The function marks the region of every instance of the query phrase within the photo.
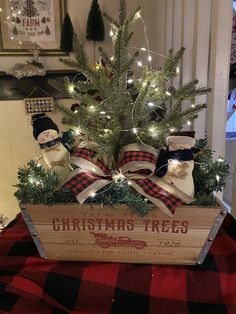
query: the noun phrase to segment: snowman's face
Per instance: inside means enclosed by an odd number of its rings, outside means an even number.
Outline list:
[[[37,138],[37,142],[40,144],[43,144],[53,140],[57,139],[59,136],[57,131],[52,129],[47,129],[49,130],[46,130],[40,133]]]

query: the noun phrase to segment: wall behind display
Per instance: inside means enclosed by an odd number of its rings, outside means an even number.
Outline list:
[[[0,145],[1,149],[0,160],[1,169],[0,186],[0,213],[3,213],[11,219],[15,216],[19,209],[16,200],[13,195],[15,189],[13,186],[17,181],[17,170],[19,166],[23,166],[31,159],[40,156],[41,152],[32,134],[32,128],[29,122],[31,116],[26,114],[23,100],[12,100],[10,96],[8,101],[0,99]],[[67,5],[68,11],[73,22],[74,28],[89,54],[91,62],[93,62],[93,43],[85,40],[87,19],[88,14],[91,2],[90,0],[68,0]],[[143,7],[142,16],[147,26],[147,30],[151,32],[150,45],[154,42],[158,42],[156,35],[156,12],[149,16],[149,6],[151,2],[154,5],[156,10],[155,0],[149,0],[148,3],[144,0],[128,0],[128,13],[139,5]],[[0,56],[0,71],[5,71],[18,62],[23,62],[30,57],[7,56],[7,57]],[[140,47],[146,46],[142,21],[139,21],[134,28],[133,46]],[[119,0],[99,0],[101,10],[107,12],[113,16],[117,16],[117,12]],[[51,70],[65,69],[64,65],[58,62],[58,56],[50,56],[46,57],[41,57],[40,61],[45,64],[46,69]],[[111,39],[109,35],[110,27],[106,22],[106,39],[102,44],[108,51],[111,47]],[[58,112],[54,112],[48,115],[57,123],[61,130],[67,129],[60,124],[61,116]],[[71,105],[74,100],[59,100],[60,103]],[[160,52],[158,47],[154,49]]]
[[[87,19],[91,3],[91,0],[67,0],[67,10],[71,18],[75,31],[80,39],[84,45],[90,57],[90,60],[93,61],[93,43],[86,41],[85,37],[86,33],[86,29]],[[143,0],[127,0],[128,12],[134,9],[139,5],[142,7],[143,11],[142,15],[145,20],[148,29],[152,27],[152,23],[155,19],[155,14],[147,18],[144,16],[148,15],[148,1],[155,2],[155,0],[151,0],[147,1]],[[99,0],[100,7],[102,12],[106,12],[113,16],[117,16],[117,13],[119,2],[118,0]],[[22,62],[30,57],[6,57],[0,56],[0,71],[5,71],[7,70],[16,63]],[[65,69],[65,66],[58,62],[58,56],[50,56],[44,57],[40,57],[40,61],[44,64],[46,69],[52,69],[50,70],[59,69]],[[143,26],[141,21],[135,25],[134,30],[135,34],[133,40],[133,45],[138,47],[142,47],[145,43]],[[108,23],[105,20],[106,30],[106,38],[102,45],[104,47],[109,51],[111,46],[111,39],[109,35],[110,28]],[[98,43],[97,46],[98,47],[100,43]]]

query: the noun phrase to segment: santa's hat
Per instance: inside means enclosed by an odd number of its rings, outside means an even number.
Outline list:
[[[189,136],[168,136],[167,139],[167,145],[177,144],[184,145],[182,144],[187,145],[191,146],[189,147],[191,148],[195,146],[196,140],[193,138]]]
[[[44,132],[43,131],[51,129],[52,130],[56,130],[59,134],[59,130],[57,126],[53,121],[52,119],[48,117],[44,114],[35,114],[37,115],[33,115],[31,119],[33,128],[33,135],[36,141],[40,133]]]

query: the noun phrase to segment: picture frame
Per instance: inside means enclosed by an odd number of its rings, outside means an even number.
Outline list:
[[[60,48],[60,39],[63,21],[66,11],[66,0],[0,0],[0,56],[10,56],[29,55],[33,53],[28,50],[32,49],[32,43],[37,44],[40,48],[40,56],[53,55],[67,55]],[[24,40],[30,37],[30,41]]]

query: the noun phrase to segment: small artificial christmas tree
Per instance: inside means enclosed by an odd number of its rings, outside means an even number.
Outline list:
[[[111,24],[114,48],[112,57],[103,48],[99,48],[103,62],[99,67],[94,68],[90,66],[88,58],[83,46],[75,36],[73,43],[75,60],[61,59],[64,64],[73,68],[84,75],[85,81],[70,82],[66,77],[64,83],[57,81],[51,82],[54,87],[75,99],[80,104],[75,111],[59,106],[64,115],[62,122],[75,130],[79,131],[83,140],[72,155],[70,161],[75,169],[70,174],[68,179],[61,184],[60,202],[65,194],[65,203],[70,195],[72,201],[76,198],[81,204],[85,201],[112,205],[120,203],[127,204],[142,215],[148,212],[151,202],[169,215],[173,214],[176,207],[184,203],[189,203],[193,201],[192,197],[170,182],[155,175],[158,152],[166,146],[166,137],[172,132],[180,130],[182,125],[196,118],[199,111],[206,108],[206,104],[194,104],[196,96],[207,93],[211,89],[197,86],[198,81],[194,80],[177,89],[171,86],[170,82],[179,72],[178,66],[183,56],[184,48],[175,53],[171,50],[166,58],[162,69],[154,70],[148,66],[142,65],[138,51],[131,55],[128,45],[132,36],[130,29],[133,23],[140,18],[140,8],[136,9],[130,17],[126,17],[126,0],[120,0],[119,18],[115,20],[106,14],[105,16]],[[16,196],[25,202],[32,202],[45,203],[47,192],[44,186],[46,174],[41,168],[42,177],[32,161],[26,168],[20,169],[18,175],[19,181]],[[34,178],[35,182],[40,182],[40,195],[32,197],[29,181],[30,176]],[[131,70],[136,65],[142,69],[139,77],[130,77]],[[223,169],[217,182],[218,186],[223,187],[226,173]],[[192,167],[187,171],[181,171],[189,176],[184,182],[191,181]],[[55,196],[50,187],[49,200],[55,200]],[[182,106],[183,101],[188,101],[189,107],[183,110]],[[184,168],[188,167],[191,162],[184,162]],[[204,162],[207,169],[209,160],[205,159]],[[192,149],[192,143],[188,142],[188,149]],[[202,180],[206,180],[205,174],[201,174]],[[52,184],[59,181],[53,177]],[[54,184],[55,193],[59,192]],[[171,165],[171,172],[176,173]]]
[[[95,50],[96,46],[96,42],[100,42],[104,41],[105,35],[105,31],[103,18],[100,9],[98,2],[98,0],[92,0],[92,2],[89,13],[87,22],[86,39],[90,41],[93,41],[94,45],[94,62],[96,59],[96,52]]]
[[[74,30],[73,25],[71,21],[71,19],[68,13],[66,13],[62,27],[61,35],[60,46],[61,50],[67,53],[72,52],[73,50],[73,40]]]
[[[35,1],[31,0],[25,0],[25,1],[21,14],[22,16],[26,16],[30,18],[34,17],[39,15],[37,8],[35,6]]]

